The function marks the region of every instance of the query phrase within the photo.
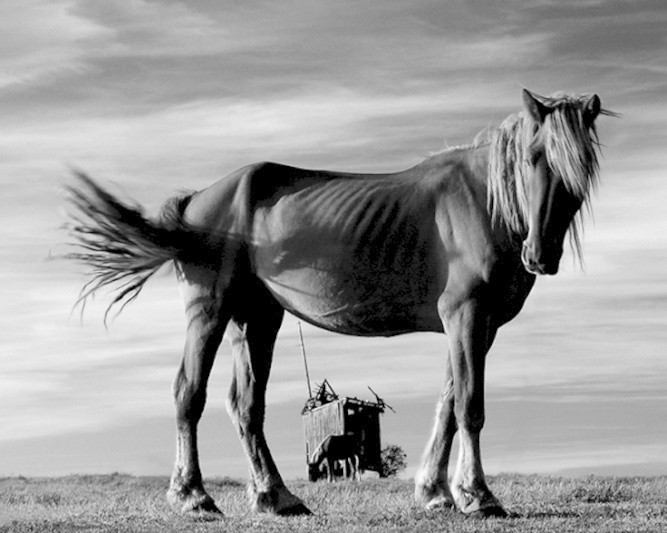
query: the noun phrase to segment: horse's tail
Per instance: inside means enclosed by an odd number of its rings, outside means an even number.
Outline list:
[[[214,255],[204,232],[188,226],[183,222],[182,215],[192,194],[178,196],[167,201],[164,205],[158,218],[153,220],[146,218],[138,205],[127,205],[101,187],[85,174],[76,172],[80,187],[68,187],[71,203],[75,210],[71,214],[72,222],[66,226],[78,250],[65,256],[85,264],[90,270],[90,279],[84,286],[75,305],[84,308],[87,298],[101,288],[114,284],[118,285],[117,293],[105,313],[105,324],[110,310],[117,304],[121,306],[119,312],[130,302],[137,297],[148,279],[164,264],[173,260],[195,261],[201,263],[212,262]]]

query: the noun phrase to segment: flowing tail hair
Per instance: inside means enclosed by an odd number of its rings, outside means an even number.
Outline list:
[[[82,263],[89,269],[89,279],[84,285],[74,306],[80,307],[83,314],[87,299],[104,287],[116,285],[116,295],[105,311],[104,320],[105,325],[109,314],[113,307],[120,304],[119,313],[138,296],[147,280],[169,261],[180,260],[189,262],[208,263],[214,261],[214,250],[205,232],[189,226],[183,222],[182,214],[191,197],[190,193],[171,198],[164,204],[158,218],[153,220],[146,218],[141,207],[137,205],[127,205],[100,186],[84,173],[74,172],[79,186],[68,186],[69,200],[73,210],[70,214],[71,222],[65,225],[76,249],[64,257]]]

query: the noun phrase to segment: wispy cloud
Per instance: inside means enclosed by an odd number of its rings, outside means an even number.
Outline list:
[[[197,11],[195,6],[177,2],[152,2],[144,0],[131,0],[127,1],[91,2],[78,1],[72,5],[72,11],[83,17],[108,30],[108,39],[101,45],[89,51],[89,58],[108,57],[165,57],[176,58],[195,55],[213,55],[232,48],[234,41],[229,38],[229,32],[209,15]]]
[[[9,0],[0,7],[0,31],[2,35],[2,46],[0,50],[0,63],[2,67],[0,78],[0,88],[16,84],[27,84],[41,82],[46,78],[78,72],[85,66],[86,44],[108,35],[105,29],[86,18],[73,15],[70,10],[71,2],[67,1],[43,2],[39,0]]]

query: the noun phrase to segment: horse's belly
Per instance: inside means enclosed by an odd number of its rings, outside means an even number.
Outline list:
[[[268,275],[260,269],[256,272],[271,292],[285,309],[309,322],[326,329],[347,334],[369,336],[387,336],[414,331],[441,331],[442,327],[437,311],[437,296],[426,281],[406,273],[391,273],[365,270],[361,267],[347,269],[333,263],[329,269],[319,265],[308,265]]]

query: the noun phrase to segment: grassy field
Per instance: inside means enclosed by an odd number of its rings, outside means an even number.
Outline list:
[[[136,477],[115,474],[53,478],[0,478],[0,532],[67,532],[106,531],[159,532],[282,531],[299,532],[436,531],[477,532],[512,531],[559,532],[652,532],[667,531],[667,477],[645,478],[622,478],[592,477],[584,479],[570,479],[539,476],[503,475],[491,478],[491,487],[512,514],[509,519],[470,520],[452,510],[426,512],[412,502],[412,482],[404,480],[365,480],[360,483],[341,481],[332,484],[295,481],[288,484],[305,502],[315,514],[309,517],[280,518],[248,513],[244,482],[228,479],[208,479],[207,487],[226,517],[218,520],[184,518],[171,511],[164,498],[168,480],[161,477]]]

